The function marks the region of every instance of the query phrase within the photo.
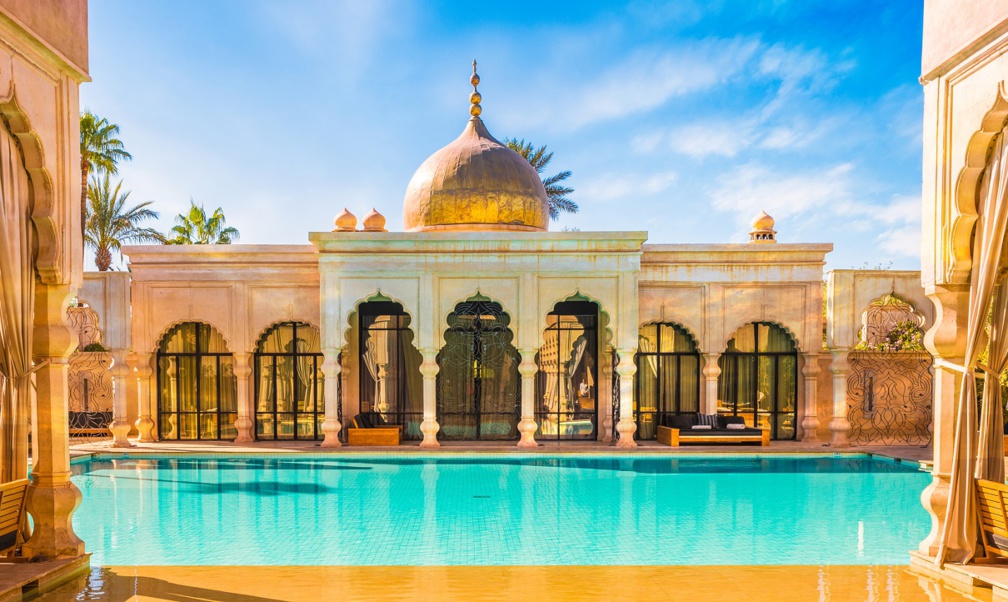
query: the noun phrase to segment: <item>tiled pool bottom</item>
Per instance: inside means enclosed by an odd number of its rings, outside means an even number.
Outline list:
[[[70,600],[105,600],[116,602],[127,600],[236,600],[252,602],[299,601],[410,601],[463,602],[537,600],[586,602],[618,599],[627,601],[692,600],[707,602],[846,602],[991,601],[991,589],[972,588],[962,591],[911,573],[905,566],[631,567],[271,567],[126,567],[96,568],[93,573],[40,598],[46,602]]]
[[[263,457],[111,456],[74,463],[75,480],[85,498],[74,519],[75,529],[87,543],[94,566],[135,565],[375,565],[846,565],[907,564],[907,552],[925,537],[930,524],[918,498],[930,477],[914,465],[861,456],[635,456],[451,455],[297,455]]]

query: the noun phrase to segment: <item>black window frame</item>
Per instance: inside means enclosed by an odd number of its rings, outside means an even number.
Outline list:
[[[260,338],[253,356],[254,376],[254,420],[253,431],[256,440],[277,441],[319,440],[324,438],[320,425],[320,418],[325,419],[324,382],[318,378],[319,370],[324,357],[321,352],[298,352],[295,343],[293,352],[261,352],[263,340],[272,332],[283,327],[292,327],[292,340],[297,342],[298,328],[316,330],[310,323],[292,322],[274,323]],[[292,382],[296,385],[298,374],[298,357],[312,357],[313,385],[315,396],[315,406],[312,434],[312,438],[299,438],[298,418],[309,412],[298,412],[296,397],[293,403],[293,412],[278,412],[278,385],[277,367],[278,359],[283,357],[291,358],[293,367],[291,375]],[[272,411],[263,412],[259,410],[262,362],[263,358],[270,358],[272,371]],[[292,438],[279,438],[279,414],[291,414],[293,418],[293,427]],[[260,415],[271,416],[273,421],[273,437],[260,437],[259,428]]]
[[[663,414],[677,415],[694,414],[700,411],[702,374],[701,355],[696,341],[689,331],[680,324],[672,322],[655,322],[644,325],[656,327],[656,348],[654,352],[637,351],[634,362],[637,368],[634,379],[635,390],[634,407],[634,419],[637,427],[635,439],[644,440],[636,435],[641,432],[641,414],[652,414],[653,424],[657,427],[659,418]],[[674,411],[666,411],[661,408],[665,384],[662,378],[666,361],[675,361],[676,382],[681,384],[683,371],[682,357],[695,357],[696,366],[695,393],[698,408],[690,410],[682,410],[682,387],[677,385],[673,401]],[[642,362],[649,357],[655,357],[656,377],[657,381],[655,407],[653,412],[640,412],[642,380]],[[675,330],[677,335],[683,335],[690,343],[692,351],[662,351],[662,338],[661,327],[670,327]],[[652,440],[657,438],[657,429],[655,427],[655,436],[648,439]]]

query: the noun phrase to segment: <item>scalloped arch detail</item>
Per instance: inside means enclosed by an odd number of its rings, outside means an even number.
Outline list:
[[[615,334],[612,327],[613,321],[611,315],[602,301],[589,294],[584,293],[581,289],[575,289],[575,291],[553,299],[548,304],[546,314],[552,311],[558,303],[577,300],[589,301],[595,303],[599,309],[600,316],[604,316],[605,320],[604,328],[600,328],[599,332],[604,336],[601,342],[603,350],[607,350],[613,347],[612,344]],[[545,342],[545,327],[540,328],[538,339],[541,347]]]
[[[180,324],[193,323],[206,324],[216,331],[223,338],[227,348],[233,355],[235,352],[232,342],[225,333],[225,331],[209,320],[197,319],[180,319],[170,323],[164,328],[160,332],[154,340],[155,341],[153,353],[157,353],[165,337],[173,329]]]
[[[415,329],[416,317],[414,314],[402,300],[386,293],[379,289],[375,293],[362,298],[355,302],[352,309],[346,313],[343,320],[344,324],[340,334],[341,350],[349,344],[349,338],[354,325],[351,321],[351,316],[358,314],[360,306],[365,303],[371,302],[388,300],[399,304],[403,309],[404,313],[409,316],[410,320],[409,330],[414,333],[414,341],[418,340],[419,334]]]
[[[753,324],[771,324],[780,328],[787,333],[795,347],[795,350],[800,353],[804,353],[799,339],[787,325],[781,322],[770,320],[748,320],[737,324],[731,329],[727,331],[728,333],[727,337],[724,341],[721,352],[727,348],[728,344],[734,337],[738,330],[745,326]]]
[[[997,92],[991,108],[982,118],[978,128],[968,141],[963,166],[957,177],[954,191],[955,215],[952,220],[949,233],[948,249],[945,253],[948,263],[945,267],[945,282],[955,284],[968,282],[972,264],[972,250],[971,239],[977,218],[977,194],[982,174],[987,165],[988,156],[992,143],[1008,122],[1008,88],[1003,80],[998,86]]]
[[[643,323],[641,326],[658,325],[671,325],[676,327],[684,332],[692,343],[697,353],[702,353],[698,338],[695,335],[692,330],[682,323],[674,321],[664,321],[656,320]]]
[[[320,347],[321,345],[321,329],[316,325],[306,320],[293,319],[289,320],[278,320],[271,323],[262,330],[254,340],[253,353],[257,351],[268,334],[276,327],[287,324],[295,324],[299,326],[306,326],[315,329],[320,334]]]
[[[6,98],[0,98],[0,114],[8,130],[18,143],[27,175],[32,196],[32,221],[36,228],[37,238],[36,271],[43,284],[60,284],[65,280],[60,263],[61,255],[61,242],[55,214],[55,201],[51,176],[45,166],[44,149],[40,137],[32,127],[28,117],[18,101],[15,85],[12,81],[9,93]]]
[[[513,325],[515,314],[509,310],[504,304],[497,299],[484,294],[478,287],[475,292],[461,296],[453,300],[448,306],[452,309],[442,317],[439,325],[437,342],[439,345],[438,350],[443,349],[445,342],[445,334],[449,330],[448,319],[455,310],[458,305],[474,297],[482,297],[500,305],[503,312],[508,316],[509,320],[508,328],[513,334],[517,335],[517,329]]]

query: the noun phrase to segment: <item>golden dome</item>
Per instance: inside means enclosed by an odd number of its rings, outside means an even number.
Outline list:
[[[373,232],[385,232],[386,218],[373,208],[363,219],[362,223],[364,231]]]
[[[751,225],[753,230],[773,230],[776,221],[768,214],[764,210],[752,220]]]
[[[416,171],[407,188],[404,203],[404,227],[406,231],[456,230],[472,231],[510,230],[527,231],[547,231],[549,215],[547,195],[538,174],[525,158],[499,142],[489,133],[480,117],[482,97],[475,88],[479,81],[474,62],[472,81],[474,89],[470,97],[472,116],[462,134],[454,141],[429,157]]]
[[[356,231],[357,219],[346,207],[334,218],[335,231]]]

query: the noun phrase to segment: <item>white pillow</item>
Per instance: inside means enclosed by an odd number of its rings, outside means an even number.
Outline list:
[[[695,425],[691,426],[692,430],[711,430],[712,427],[709,425]]]
[[[747,428],[745,424],[734,423],[726,425],[728,430],[744,430]]]

